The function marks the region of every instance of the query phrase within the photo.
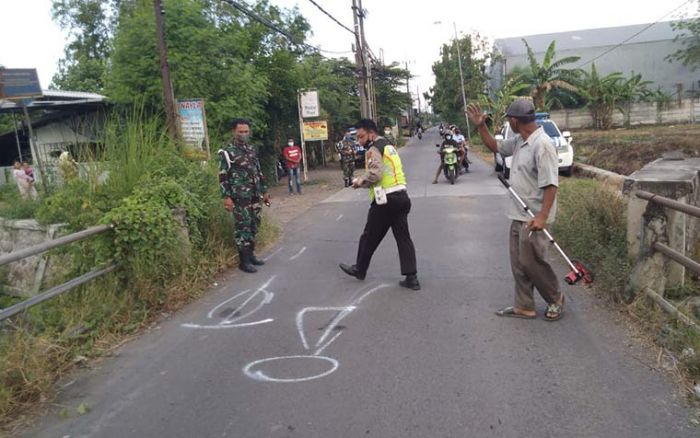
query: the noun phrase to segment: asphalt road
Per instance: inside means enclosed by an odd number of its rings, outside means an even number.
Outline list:
[[[340,272],[338,262],[353,262],[368,206],[367,192],[346,189],[311,209],[286,229],[283,241],[267,253],[268,263],[256,276],[234,273],[205,297],[130,344],[67,387],[58,403],[69,408],[70,418],[48,413],[26,436],[49,437],[632,437],[698,437],[700,430],[688,425],[693,415],[667,375],[651,370],[656,361],[630,337],[604,304],[582,288],[563,286],[568,298],[565,317],[557,323],[498,318],[493,311],[512,302],[512,280],[509,269],[507,242],[508,221],[503,214],[509,199],[488,165],[474,157],[473,172],[461,177],[455,186],[430,184],[437,163],[435,130],[401,150],[414,206],[409,220],[417,251],[421,292],[401,289],[396,245],[390,233],[381,245],[363,283]],[[73,414],[81,403],[90,408],[84,416]]]

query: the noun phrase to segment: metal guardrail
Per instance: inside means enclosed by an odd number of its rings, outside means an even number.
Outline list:
[[[71,290],[92,280],[112,272],[117,268],[117,264],[113,264],[106,267],[95,269],[89,272],[50,289],[31,298],[4,309],[0,309],[0,321],[7,319],[20,313],[31,307]],[[11,253],[0,256],[0,266],[15,262],[28,257],[44,253],[44,252],[101,234],[105,233],[112,230],[112,226],[108,225],[99,225],[43,243],[15,251]]]
[[[700,218],[700,208],[695,206],[690,205],[668,198],[644,191],[638,191],[635,195],[639,198],[685,214]],[[692,259],[662,243],[654,242],[651,248],[695,273],[700,274],[700,264]],[[698,324],[665,299],[659,294],[647,287],[644,292],[665,311],[684,323],[693,328],[700,331]]]

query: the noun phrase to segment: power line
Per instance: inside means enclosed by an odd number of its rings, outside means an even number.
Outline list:
[[[234,0],[219,0],[228,4],[252,19],[262,24],[272,30],[284,36],[293,44],[304,47],[312,51],[329,53],[330,54],[347,54],[353,52],[337,52],[321,49],[300,41],[288,32],[280,28],[270,21],[251,10],[242,4]]]
[[[312,4],[333,21],[341,27],[349,32],[354,35],[355,33],[356,32],[343,24],[328,12],[321,7],[317,2],[313,0],[309,0]]]
[[[628,42],[647,30],[657,24],[683,7],[687,4],[696,1],[694,0],[686,0],[681,4],[652,23],[646,26],[631,36],[627,38],[618,44],[607,50],[602,53],[594,58],[579,65],[577,68],[581,68],[587,65],[592,63],[611,52],[624,45]]]

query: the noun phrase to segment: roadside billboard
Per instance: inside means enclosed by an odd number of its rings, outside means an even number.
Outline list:
[[[43,96],[36,69],[14,69],[0,68],[0,99],[10,99],[15,100],[30,99]]]
[[[300,96],[301,118],[309,118],[320,117],[320,106],[318,92],[314,90],[306,91],[300,92]]]
[[[206,120],[205,103],[203,99],[183,99],[178,101],[178,109],[180,128],[183,142],[191,150],[204,152],[209,159],[209,141]]]
[[[303,122],[303,137],[304,141],[324,141],[328,140],[328,126],[326,121],[315,121],[311,122]]]

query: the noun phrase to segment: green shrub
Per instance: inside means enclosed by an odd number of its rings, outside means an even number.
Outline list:
[[[631,267],[627,254],[626,231],[626,203],[624,199],[597,181],[582,179],[563,179],[559,189],[557,219],[554,228],[555,235],[569,255],[585,262],[587,266],[595,275],[597,284],[602,285],[615,300],[621,298],[628,280]]]

